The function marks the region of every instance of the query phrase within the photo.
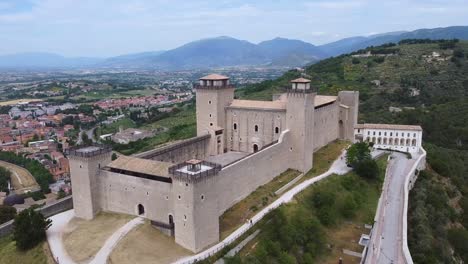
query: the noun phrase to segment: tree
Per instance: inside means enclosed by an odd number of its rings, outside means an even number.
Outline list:
[[[367,159],[371,159],[371,156],[369,146],[366,142],[358,142],[349,147],[346,154],[346,160],[347,164],[354,166],[359,162],[360,162]]]
[[[17,215],[14,222],[14,228],[13,239],[15,240],[17,248],[20,250],[25,250],[30,249],[34,247],[46,238],[46,230],[50,227],[52,222],[50,219],[46,219],[41,213],[30,208],[24,210]]]
[[[66,195],[67,195],[63,189],[60,189],[57,194],[57,200],[66,197]]]
[[[377,164],[375,160],[370,159],[366,159],[364,160],[359,162],[354,166],[355,170],[358,175],[368,179],[375,179],[377,178],[379,173],[379,169]]]
[[[0,224],[2,224],[15,218],[15,217],[17,213],[15,208],[11,206],[1,205],[0,206]]]
[[[118,157],[116,153],[112,153],[112,158],[111,156],[112,161],[117,159]]]
[[[11,176],[11,172],[7,169],[3,167],[0,167],[0,191],[4,192],[8,192],[8,181],[9,181]]]

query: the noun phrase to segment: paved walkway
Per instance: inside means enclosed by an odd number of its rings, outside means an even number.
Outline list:
[[[67,253],[63,244],[62,237],[67,225],[74,216],[74,210],[70,210],[51,217],[52,223],[51,227],[47,231],[47,239],[54,259],[60,264],[73,264],[75,263]],[[88,263],[93,264],[101,264],[106,263],[108,258],[112,251],[118,243],[126,234],[139,225],[144,223],[144,219],[137,217],[120,228],[109,237],[93,259]]]
[[[52,220],[52,224],[46,232],[47,236],[47,240],[51,250],[53,256],[57,263],[63,264],[74,263],[73,261],[67,253],[62,242],[62,238],[63,232],[69,222],[74,216],[74,210],[71,210],[55,215],[49,218]]]
[[[388,165],[387,169],[379,207],[377,212],[378,218],[375,223],[376,228],[373,232],[369,246],[369,256],[365,263],[404,263],[404,259],[402,249],[402,243],[403,225],[402,221],[404,206],[404,187],[406,178],[409,172],[416,161],[417,157],[413,157],[413,159],[407,159],[406,155],[401,153],[393,152],[392,157]]]

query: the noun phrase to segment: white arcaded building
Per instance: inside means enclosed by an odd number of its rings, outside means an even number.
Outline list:
[[[357,124],[354,130],[355,134],[355,141],[374,142],[374,148],[394,150],[404,152],[415,153],[419,151],[422,144],[422,129],[420,126],[410,125],[384,124]]]
[[[122,156],[111,162],[111,149],[104,146],[94,146],[71,149],[68,154],[70,162],[74,209],[77,217],[92,219],[101,210],[141,216],[151,220],[152,224],[174,237],[176,243],[194,252],[198,252],[220,240],[219,218],[224,212],[243,199],[260,186],[267,183],[280,174],[290,168],[305,172],[313,168],[313,151],[337,139],[354,140],[354,126],[357,122],[359,94],[354,91],[342,91],[336,96],[319,96],[312,88],[309,80],[301,78],[292,81],[286,93],[276,96],[274,101],[234,100],[234,88],[227,77],[214,74],[202,77],[196,88],[196,105],[197,133],[196,137],[132,156]]]

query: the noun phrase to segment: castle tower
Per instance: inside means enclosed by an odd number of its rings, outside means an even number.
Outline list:
[[[224,153],[225,137],[223,132],[226,120],[226,116],[225,107],[231,104],[231,103],[234,98],[234,86],[230,85],[228,77],[216,74],[210,74],[210,75],[200,78],[200,84],[196,88],[197,134],[199,136],[209,133],[211,136],[208,155],[215,155]]]
[[[288,153],[289,161],[291,168],[304,172],[306,172],[312,168],[313,154],[314,147],[313,142],[314,114],[314,101],[316,94],[311,90],[310,80],[302,78],[291,80],[291,87],[288,91],[287,96],[286,123],[287,128],[290,130],[291,138],[291,142],[290,153]]]
[[[217,192],[215,186],[215,176],[221,169],[220,165],[204,161],[196,160],[190,160],[169,168],[169,172],[173,177],[174,206],[175,239],[176,243],[194,252],[198,252],[207,247],[219,241],[219,214],[217,196]]]
[[[346,139],[344,140],[354,141],[354,129],[357,124],[359,103],[359,91],[340,91],[338,94],[338,98],[340,102],[340,108],[339,129],[340,139]]]
[[[100,210],[98,202],[98,194],[97,177],[100,168],[111,162],[111,148],[107,146],[87,146],[68,150],[68,155],[70,167],[71,180],[73,193],[73,201],[75,216],[81,218],[88,220],[93,219],[97,212]]]

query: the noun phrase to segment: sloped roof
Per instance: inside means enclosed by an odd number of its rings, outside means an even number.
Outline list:
[[[286,102],[277,100],[275,101],[268,101],[248,100],[233,100],[229,107],[234,108],[258,109],[281,110],[285,110],[286,108]]]
[[[333,102],[337,100],[337,96],[332,96],[316,95],[315,98],[314,103],[315,107],[319,107],[319,106],[327,104]]]
[[[290,81],[292,83],[309,83],[312,81],[308,79],[307,79],[300,77],[302,78],[298,78]]]
[[[229,79],[229,77],[217,74],[211,74],[200,78],[200,80],[225,80]]]
[[[367,124],[357,124],[355,128],[366,129],[384,129],[403,130],[407,130],[422,131],[422,127],[418,125],[410,125],[390,124],[369,124],[365,123]]]
[[[143,173],[150,175],[159,176],[164,176],[169,177],[168,168],[174,164],[171,163],[139,158],[128,156],[119,156],[116,160],[112,161],[107,167],[117,169],[136,172]]]

